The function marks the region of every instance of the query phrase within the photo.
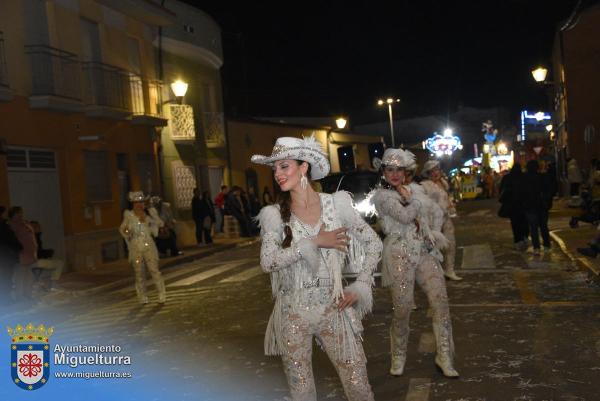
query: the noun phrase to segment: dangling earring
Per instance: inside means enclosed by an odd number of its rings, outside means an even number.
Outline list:
[[[308,184],[308,180],[305,174],[302,174],[300,181],[300,185],[303,190],[305,190],[307,188]]]

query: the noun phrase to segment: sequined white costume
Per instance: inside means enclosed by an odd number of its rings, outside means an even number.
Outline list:
[[[119,231],[127,243],[129,254],[129,260],[134,269],[135,275],[135,286],[138,297],[141,303],[146,303],[148,300],[146,292],[144,265],[151,274],[158,292],[159,302],[165,302],[166,298],[166,294],[165,285],[161,274],[159,270],[159,258],[157,249],[153,237],[158,236],[158,229],[164,225],[154,208],[150,208],[143,222],[130,210],[125,210],[123,214],[123,220],[120,226]]]
[[[456,276],[455,271],[456,242],[454,225],[450,216],[455,214],[454,204],[449,197],[447,183],[442,179],[440,183],[436,183],[430,180],[425,180],[420,183],[426,193],[442,210],[444,214],[442,232],[449,242],[444,252],[444,261],[443,266],[447,275]]]
[[[377,212],[381,228],[385,235],[383,254],[383,284],[391,288],[394,310],[390,332],[392,363],[391,373],[398,376],[403,373],[406,356],[409,332],[409,320],[412,307],[415,280],[426,293],[433,312],[433,326],[437,347],[436,363],[446,368],[452,367],[454,344],[444,276],[437,259],[441,257],[436,248],[436,242],[443,243],[443,236],[430,228],[430,222],[439,219],[439,212],[427,209],[428,200],[420,191],[413,191],[410,197],[404,198],[395,190],[380,188],[374,192],[372,200]]]
[[[289,224],[293,235],[291,247],[283,249],[281,245],[284,236],[284,226],[278,205],[265,206],[258,217],[261,227],[262,246],[261,251],[261,265],[264,271],[270,273],[275,304],[267,329],[265,339],[265,354],[270,355],[281,355],[291,394],[293,400],[317,400],[312,368],[312,340],[314,336],[325,351],[336,368],[348,399],[358,401],[373,400],[373,395],[367,377],[365,357],[361,341],[362,326],[361,319],[372,307],[372,295],[373,273],[380,258],[382,244],[377,235],[353,208],[350,196],[343,191],[332,195],[319,193],[321,204],[321,220],[314,228],[306,225],[292,214]],[[357,262],[361,267],[357,280],[346,288],[342,287],[342,271],[345,255],[334,249],[317,248],[310,238],[317,235],[321,227],[327,232],[342,227],[347,227],[352,241],[359,241],[364,249],[364,259]],[[337,305],[344,291],[354,292],[360,298],[356,305],[339,311]]]

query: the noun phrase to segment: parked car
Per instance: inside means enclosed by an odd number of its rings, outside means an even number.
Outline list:
[[[349,192],[353,195],[354,203],[361,214],[369,224],[374,224],[376,220],[374,213],[374,208],[366,198],[370,191],[375,188],[379,181],[379,175],[373,171],[354,171],[346,173],[334,173],[320,180],[321,185],[323,192],[332,193],[338,190],[344,190]]]

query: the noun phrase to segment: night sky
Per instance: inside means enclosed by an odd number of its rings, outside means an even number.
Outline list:
[[[227,113],[240,116],[328,116],[342,113],[349,116],[353,124],[379,121],[386,115],[374,105],[378,97],[392,95],[403,99],[394,116],[400,118],[452,112],[460,105],[479,107],[501,106],[515,112],[525,107],[540,108],[548,104],[544,90],[533,81],[529,70],[540,62],[550,67],[554,33],[560,22],[568,19],[578,0],[542,1],[437,1],[431,0],[399,1],[243,2],[186,0],[212,16],[221,25],[224,45],[223,79]]]

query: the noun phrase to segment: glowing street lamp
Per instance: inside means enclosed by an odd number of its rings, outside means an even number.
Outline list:
[[[387,103],[388,109],[390,128],[391,140],[393,149],[395,146],[394,130],[393,125],[393,120],[392,105],[395,103],[399,103],[400,99],[396,98],[396,99],[390,97],[384,100],[380,98],[377,102],[378,107],[379,106],[383,106]]]
[[[181,102],[187,91],[188,87],[188,83],[185,82],[180,79],[179,79],[175,81],[170,85],[173,92],[177,98],[178,98]]]
[[[346,127],[347,121],[347,119],[343,117],[340,117],[335,120],[337,128],[341,130],[342,130]]]
[[[535,69],[531,71],[532,75],[534,78],[536,82],[541,82],[539,83],[545,82],[548,71],[547,69],[541,66],[540,66]]]

